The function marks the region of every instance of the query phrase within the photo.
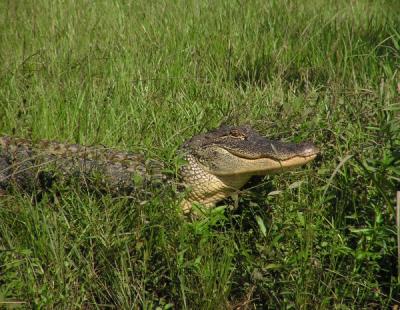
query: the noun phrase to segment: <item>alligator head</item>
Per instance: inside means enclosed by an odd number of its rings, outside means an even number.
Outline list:
[[[318,148],[311,143],[286,143],[267,139],[248,126],[238,127],[223,126],[213,131],[195,136],[186,142],[182,148],[188,164],[182,167],[180,173],[184,184],[190,188],[188,196],[182,205],[185,212],[190,210],[193,202],[199,202],[206,206],[210,206],[236,192],[254,175],[265,175],[282,171],[304,165],[315,158],[319,152]]]

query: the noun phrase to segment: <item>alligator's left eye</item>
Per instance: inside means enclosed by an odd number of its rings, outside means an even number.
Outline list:
[[[239,130],[235,129],[231,129],[233,130],[230,130],[230,135],[233,137],[238,138],[244,140],[248,137],[245,134]]]

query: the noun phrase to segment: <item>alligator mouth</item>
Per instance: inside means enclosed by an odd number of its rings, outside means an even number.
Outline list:
[[[317,157],[318,153],[312,153],[314,154],[306,155],[301,155],[295,156],[285,160],[282,160],[272,159],[275,163],[280,165],[280,169],[287,169],[299,166],[301,166],[311,161]]]
[[[249,159],[241,158],[241,162],[247,167],[247,173],[258,175],[265,175],[280,172],[304,165],[313,160],[317,155],[317,154],[310,155],[294,156],[290,158],[285,160],[281,160],[270,158]]]
[[[227,151],[233,155],[241,158],[251,160],[266,159],[279,162],[281,163],[285,163],[290,166],[307,162],[315,158],[319,154],[320,150],[313,144],[308,142],[296,144],[292,143],[273,142],[267,141],[264,145],[260,145],[257,147],[257,151],[252,153],[243,151],[245,148],[241,149],[222,147]]]
[[[306,147],[298,149],[298,153],[285,153],[275,157],[273,152],[269,152],[268,155],[261,156],[260,154],[249,153],[249,157],[246,153],[237,151],[227,148],[221,147],[219,151],[215,153],[214,161],[212,165],[208,166],[206,169],[211,173],[218,176],[248,175],[265,175],[280,172],[304,165],[316,158],[319,152],[317,148],[308,142]]]

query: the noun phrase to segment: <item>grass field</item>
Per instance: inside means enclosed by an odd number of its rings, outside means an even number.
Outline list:
[[[47,308],[231,309],[238,308],[303,309],[381,309],[400,304],[400,283],[398,279],[395,210],[395,193],[400,183],[400,4],[396,1],[277,1],[141,1],[45,1],[4,1],[0,5],[0,134],[87,144],[103,144],[121,149],[145,152],[150,157],[163,160],[172,172],[177,169],[176,151],[186,138],[222,124],[249,124],[268,137],[288,141],[312,140],[322,149],[322,158],[307,167],[252,183],[239,196],[239,207],[235,209],[232,201],[226,201],[207,218],[191,222],[179,216],[178,200],[171,185],[158,190],[145,200],[116,199],[108,195],[100,196],[72,184],[48,193],[39,201],[34,201],[35,193],[12,193],[0,199],[0,307]]]

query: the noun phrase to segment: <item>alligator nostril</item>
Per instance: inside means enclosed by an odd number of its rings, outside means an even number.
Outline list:
[[[312,144],[307,144],[303,151],[303,155],[305,156],[309,156],[318,154],[320,151],[317,147]]]

